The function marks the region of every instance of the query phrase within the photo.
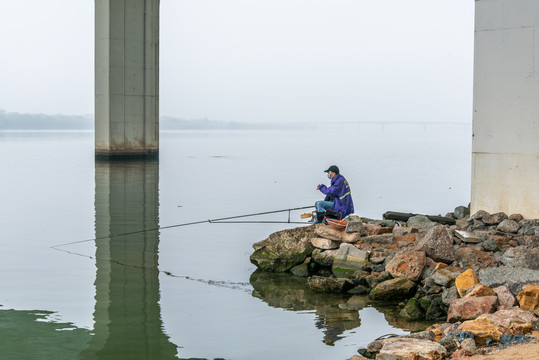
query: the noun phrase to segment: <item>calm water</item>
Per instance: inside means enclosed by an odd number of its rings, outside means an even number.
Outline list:
[[[92,132],[0,132],[0,242],[0,357],[4,359],[173,359],[177,358],[232,359],[347,359],[379,335],[404,332],[421,325],[402,322],[396,315],[394,308],[368,302],[366,298],[312,293],[305,285],[305,280],[278,274],[259,274],[249,260],[253,245],[273,232],[294,225],[284,224],[205,224],[157,230],[107,238],[111,235],[195,221],[310,205],[322,196],[315,190],[317,183],[328,183],[323,170],[332,164],[338,164],[351,185],[357,214],[378,219],[387,210],[434,214],[450,212],[456,206],[469,203],[470,183],[471,135],[469,126],[445,125],[371,126],[343,125],[336,128],[288,132],[272,131],[201,131],[161,133],[160,162],[94,162]],[[287,213],[258,218],[262,220],[287,220]],[[301,211],[292,214],[292,220],[298,221]]]

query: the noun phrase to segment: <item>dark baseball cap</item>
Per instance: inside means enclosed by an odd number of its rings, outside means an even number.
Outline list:
[[[325,172],[329,172],[329,171],[333,172],[337,174],[339,174],[339,168],[335,165],[330,166],[327,170],[323,171]]]

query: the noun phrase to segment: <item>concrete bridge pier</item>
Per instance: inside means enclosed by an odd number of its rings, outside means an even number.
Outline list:
[[[159,59],[159,0],[95,0],[95,157],[136,156],[157,157],[159,144],[159,73],[158,69]]]
[[[539,218],[539,4],[538,0],[476,0],[474,80],[474,99],[471,209],[472,213],[481,209],[491,212],[521,213],[526,218]]]

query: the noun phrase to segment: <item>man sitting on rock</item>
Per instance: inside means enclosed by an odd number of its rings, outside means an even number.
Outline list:
[[[317,187],[317,189],[326,195],[326,200],[328,196],[333,197],[333,201],[318,201],[315,203],[318,219],[315,219],[315,223],[319,222],[326,210],[332,210],[341,214],[342,218],[354,212],[354,208],[351,193],[350,187],[347,180],[340,173],[339,168],[335,165],[333,165],[323,172],[328,173],[328,178],[332,180],[329,188],[320,183]]]

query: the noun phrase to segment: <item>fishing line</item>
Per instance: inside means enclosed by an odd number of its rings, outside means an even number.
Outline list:
[[[197,279],[184,275],[176,275],[168,271],[160,270],[156,267],[150,267],[138,265],[133,265],[125,263],[112,259],[104,259],[60,248],[65,246],[92,241],[107,239],[153,231],[193,225],[207,223],[230,223],[239,224],[254,223],[273,224],[278,223],[301,224],[310,224],[307,222],[294,222],[290,221],[290,211],[312,208],[315,206],[306,206],[295,208],[287,209],[256,213],[229,217],[205,220],[178,224],[152,228],[112,235],[77,241],[51,246],[52,249],[70,254],[100,261],[115,263],[121,266],[135,268],[145,270],[157,271],[171,277],[194,281],[209,285],[244,291],[250,293],[250,289],[246,289],[251,284],[243,283],[236,283],[218,280]],[[231,221],[231,220],[255,216],[285,212],[288,211],[288,221]]]
[[[65,251],[58,248],[70,245],[87,242],[105,239],[110,239],[118,237],[132,235],[142,233],[167,229],[201,224],[206,223],[273,223],[308,224],[308,222],[294,222],[290,221],[290,212],[292,211],[305,209],[314,207],[314,205],[310,206],[307,206],[287,209],[270,211],[243,215],[212,219],[197,221],[158,227],[123,233],[117,234],[111,234],[111,235],[71,242],[51,246],[52,249],[63,251]],[[257,216],[278,213],[282,212],[288,212],[288,221],[240,221],[234,222],[229,220],[239,219],[241,218]]]
[[[75,255],[91,259],[102,262],[108,262],[117,264],[121,266],[139,269],[144,270],[157,271],[158,273],[162,273],[168,276],[181,279],[192,281],[214,286],[236,290],[240,290],[246,292],[250,294],[252,290],[248,288],[252,285],[250,283],[240,282],[232,282],[220,280],[209,280],[205,279],[195,278],[185,275],[176,275],[170,272],[171,271],[160,270],[156,267],[151,267],[139,265],[135,265],[124,263],[120,261],[112,259],[104,259],[80,253],[70,251],[62,249],[56,249],[56,250],[68,253],[68,254]]]

